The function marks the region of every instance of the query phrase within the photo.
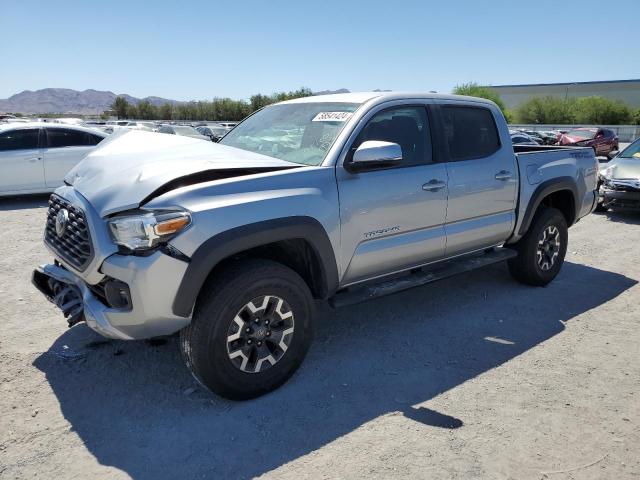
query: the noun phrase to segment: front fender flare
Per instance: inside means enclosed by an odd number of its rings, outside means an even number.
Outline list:
[[[320,260],[321,272],[322,294],[326,297],[338,288],[338,273],[336,260],[331,242],[324,227],[315,218],[304,216],[294,216],[263,221],[237,227],[215,235],[199,246],[192,256],[173,303],[172,310],[175,315],[186,317],[190,316],[201,289],[212,270],[223,260],[235,254],[257,247],[282,240],[303,239],[311,245]]]

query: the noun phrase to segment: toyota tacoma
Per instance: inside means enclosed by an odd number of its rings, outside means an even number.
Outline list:
[[[545,286],[559,274],[567,250],[568,228],[596,206],[597,163],[592,147],[513,146],[502,111],[491,101],[461,96],[372,92],[307,97],[268,106],[242,121],[218,143],[140,131],[120,132],[104,142],[66,176],[65,184],[50,197],[44,240],[56,260],[33,271],[33,283],[50,300],[60,307],[71,326],[81,321],[104,336],[126,340],[143,339],[179,333],[183,358],[196,379],[211,391],[233,399],[247,399],[269,392],[284,383],[300,365],[311,343],[316,308],[323,302],[338,307],[414,287],[503,260],[516,280],[532,286]]]

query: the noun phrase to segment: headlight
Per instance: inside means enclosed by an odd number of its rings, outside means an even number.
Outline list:
[[[613,175],[614,169],[614,168],[615,167],[612,166],[608,167],[604,170],[603,177],[607,179],[611,179]]]
[[[148,250],[167,240],[191,224],[191,217],[188,212],[180,211],[140,211],[140,213],[115,217],[108,222],[110,232],[114,242],[131,250]]]

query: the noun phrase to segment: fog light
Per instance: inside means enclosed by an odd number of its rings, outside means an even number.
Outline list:
[[[130,291],[128,285],[125,283],[117,280],[113,280],[106,283],[104,289],[106,300],[110,307],[122,309],[130,309],[132,308]]]

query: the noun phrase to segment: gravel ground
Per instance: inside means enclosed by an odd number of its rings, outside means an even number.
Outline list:
[[[175,338],[162,345],[104,340],[82,324],[68,330],[60,314],[29,283],[31,268],[51,258],[40,242],[46,198],[0,200],[0,240],[4,248],[0,261],[0,478],[250,478],[418,478],[619,479],[640,477],[640,312],[639,213],[591,215],[570,230],[569,254],[560,276],[546,288],[531,288],[514,283],[501,265],[379,300],[321,315],[316,340],[304,365],[289,383],[272,394],[253,401],[237,403],[216,398],[197,387],[179,358]]]

